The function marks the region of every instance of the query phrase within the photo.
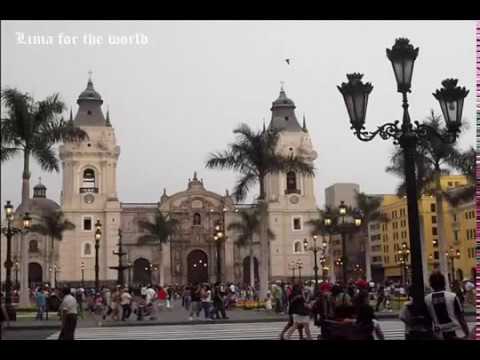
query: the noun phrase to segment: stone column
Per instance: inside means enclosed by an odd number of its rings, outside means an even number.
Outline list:
[[[20,235],[21,253],[21,265],[20,272],[21,276],[20,283],[21,288],[19,302],[19,307],[27,307],[31,306],[29,293],[28,274],[28,269],[29,265],[28,256],[28,237],[23,234]]]

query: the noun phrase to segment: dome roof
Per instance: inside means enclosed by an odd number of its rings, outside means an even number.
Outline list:
[[[25,212],[29,212],[31,216],[41,216],[46,215],[53,212],[62,209],[55,201],[45,198],[32,198],[23,203],[19,205],[15,212],[17,214],[24,214]]]
[[[295,103],[291,99],[287,97],[287,96],[282,86],[279,96],[272,104],[272,109],[270,110],[273,110],[277,108],[295,108]]]
[[[98,101],[102,103],[103,103],[103,101],[99,93],[94,89],[92,80],[90,79],[89,79],[87,84],[87,88],[81,93],[77,101],[78,105],[81,101]]]

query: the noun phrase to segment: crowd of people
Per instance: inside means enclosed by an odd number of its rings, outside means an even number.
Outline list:
[[[275,282],[271,284],[265,299],[260,299],[255,288],[227,283],[177,285],[173,286],[143,285],[132,288],[118,286],[101,288],[98,292],[91,288],[73,288],[53,289],[46,286],[40,286],[33,290],[32,295],[37,309],[36,320],[48,319],[48,312],[56,311],[62,320],[61,339],[73,339],[77,318],[84,319],[87,312],[101,325],[104,321],[153,320],[161,318],[161,311],[170,310],[180,302],[185,311],[185,316],[190,320],[203,320],[228,319],[227,312],[240,302],[251,301],[263,303],[265,311],[280,314],[288,314],[288,321],[280,335],[280,339],[290,339],[297,330],[301,339],[312,339],[310,323],[321,328],[321,339],[384,339],[382,328],[374,313],[381,310],[392,311],[392,300],[402,298],[406,300],[400,310],[399,319],[404,322],[406,339],[419,337],[418,323],[415,319],[409,288],[393,282],[374,284],[363,277],[344,285],[326,280],[315,286],[314,282],[296,283]],[[444,275],[436,271],[431,274],[425,297],[427,309],[424,313],[425,324],[433,324],[431,330],[437,339],[467,338],[470,333],[463,314],[464,302],[469,300],[475,289],[475,285],[470,281],[453,283],[450,291],[446,291],[446,280]],[[1,317],[4,321],[7,313],[2,309]]]

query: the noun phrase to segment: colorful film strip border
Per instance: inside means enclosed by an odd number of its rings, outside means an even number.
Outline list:
[[[480,161],[480,157],[478,153],[480,142],[480,21],[477,21],[476,28],[476,52],[477,56],[476,61],[476,78],[477,82],[476,86],[477,94],[477,143],[476,168],[476,176],[477,180],[476,187],[476,198],[477,200],[476,205],[477,209],[476,222],[477,233],[476,252],[476,258],[477,262],[476,271],[476,322],[476,339],[480,341],[480,237],[479,239],[480,231],[480,216],[479,212],[480,208],[480,171],[479,167]]]

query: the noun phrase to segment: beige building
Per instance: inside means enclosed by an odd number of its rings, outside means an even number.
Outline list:
[[[196,173],[188,181],[186,190],[168,196],[165,189],[158,202],[146,203],[121,203],[116,179],[120,150],[108,112],[104,115],[102,109],[103,101],[90,78],[86,87],[77,100],[78,110],[76,115],[70,114],[70,120],[88,133],[89,139],[79,143],[66,143],[60,146],[63,182],[60,205],[47,199],[45,187],[40,184],[35,187],[33,199],[17,208],[17,217],[24,211],[30,211],[34,217],[61,208],[66,218],[75,224],[75,229],[64,233],[62,241],[56,243],[54,256],[48,256],[47,239],[34,233],[26,235],[24,241],[18,241],[13,253],[27,269],[20,269],[23,284],[53,283],[55,277],[59,283],[80,284],[82,277],[86,285],[92,286],[95,278],[95,223],[100,220],[102,227],[102,236],[99,243],[100,282],[112,284],[117,280],[117,271],[109,268],[118,265],[118,257],[112,253],[117,250],[120,229],[126,256],[123,261],[132,265],[131,270],[125,271],[124,278],[133,284],[152,282],[161,284],[216,281],[217,245],[213,237],[215,224],[220,223],[227,227],[229,223],[238,219],[238,211],[251,205],[235,204],[227,190],[224,196],[208,190]],[[317,215],[313,178],[291,172],[268,176],[265,185],[268,203],[270,225],[276,236],[269,247],[264,264],[268,264],[269,280],[290,278],[289,262],[303,261],[304,276],[313,277],[313,255],[304,249],[303,241],[311,236],[306,222]],[[285,154],[295,154],[312,163],[317,157],[304,121],[301,127],[295,115],[295,105],[282,88],[279,97],[271,104],[272,117],[269,127],[282,129],[277,150]],[[226,240],[220,244],[220,266],[223,281],[241,283],[249,280],[248,249],[236,245],[236,234],[226,231]],[[139,220],[152,219],[157,210],[175,217],[180,223],[180,231],[164,246],[139,244],[138,238],[144,234],[139,226]],[[255,276],[258,281],[259,266],[262,262],[259,246],[255,244]]]

